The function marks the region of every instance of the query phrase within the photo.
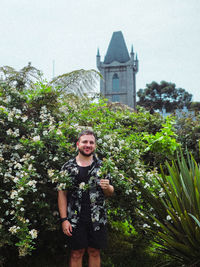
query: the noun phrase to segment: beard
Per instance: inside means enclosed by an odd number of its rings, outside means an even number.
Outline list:
[[[94,154],[94,151],[92,151],[92,152],[88,154],[83,151],[84,150],[79,149],[79,151],[83,156],[88,157],[89,157]]]

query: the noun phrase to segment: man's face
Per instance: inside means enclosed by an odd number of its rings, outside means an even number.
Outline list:
[[[91,156],[94,152],[96,147],[95,137],[92,135],[83,135],[83,137],[82,135],[77,143],[77,147],[80,153],[85,156],[87,157]]]

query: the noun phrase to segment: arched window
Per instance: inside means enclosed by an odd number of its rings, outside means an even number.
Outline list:
[[[113,75],[112,84],[112,92],[119,92],[120,90],[119,82],[119,78],[117,74],[116,73]]]

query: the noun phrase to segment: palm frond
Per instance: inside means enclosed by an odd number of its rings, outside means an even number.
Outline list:
[[[53,87],[59,88],[63,93],[70,94],[74,94],[82,97],[88,95],[86,96],[90,95],[89,96],[95,93],[95,86],[97,82],[98,78],[100,78],[101,74],[95,70],[93,69],[89,70],[79,69],[81,70],[77,70],[64,74],[60,75],[54,78],[50,83]]]

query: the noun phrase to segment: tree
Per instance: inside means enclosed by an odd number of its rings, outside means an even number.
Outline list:
[[[199,111],[200,111],[200,102],[191,102],[188,108],[190,109],[188,110]]]
[[[6,86],[15,88],[18,90],[23,90],[24,88],[28,88],[32,87],[35,82],[41,80],[42,74],[42,72],[36,68],[32,66],[31,65],[30,61],[27,66],[23,67],[20,71],[16,71],[13,67],[8,66],[4,66],[0,68],[0,85],[6,84]]]
[[[97,79],[102,76],[94,69],[88,70],[79,69],[81,70],[77,70],[57,76],[51,80],[48,84],[52,87],[59,89],[59,91],[68,94],[73,94],[79,96],[84,96],[89,95],[91,96],[95,94],[95,87]],[[36,68],[31,65],[30,61],[27,66],[23,67],[21,70],[17,71],[13,67],[7,66],[0,67],[0,84],[1,86],[5,85],[9,87],[16,88],[17,90],[21,90],[33,88],[35,83],[43,81],[42,72]]]
[[[191,102],[192,98],[192,94],[190,94],[184,89],[180,88],[176,88],[176,86],[174,83],[170,83],[162,80],[160,84],[154,81],[150,84],[147,84],[145,89],[140,89],[137,94],[139,98],[138,105],[143,106],[150,110],[155,110],[159,109],[160,111],[164,108],[165,108],[167,112],[172,112],[176,109],[181,109],[185,106],[188,107]]]

